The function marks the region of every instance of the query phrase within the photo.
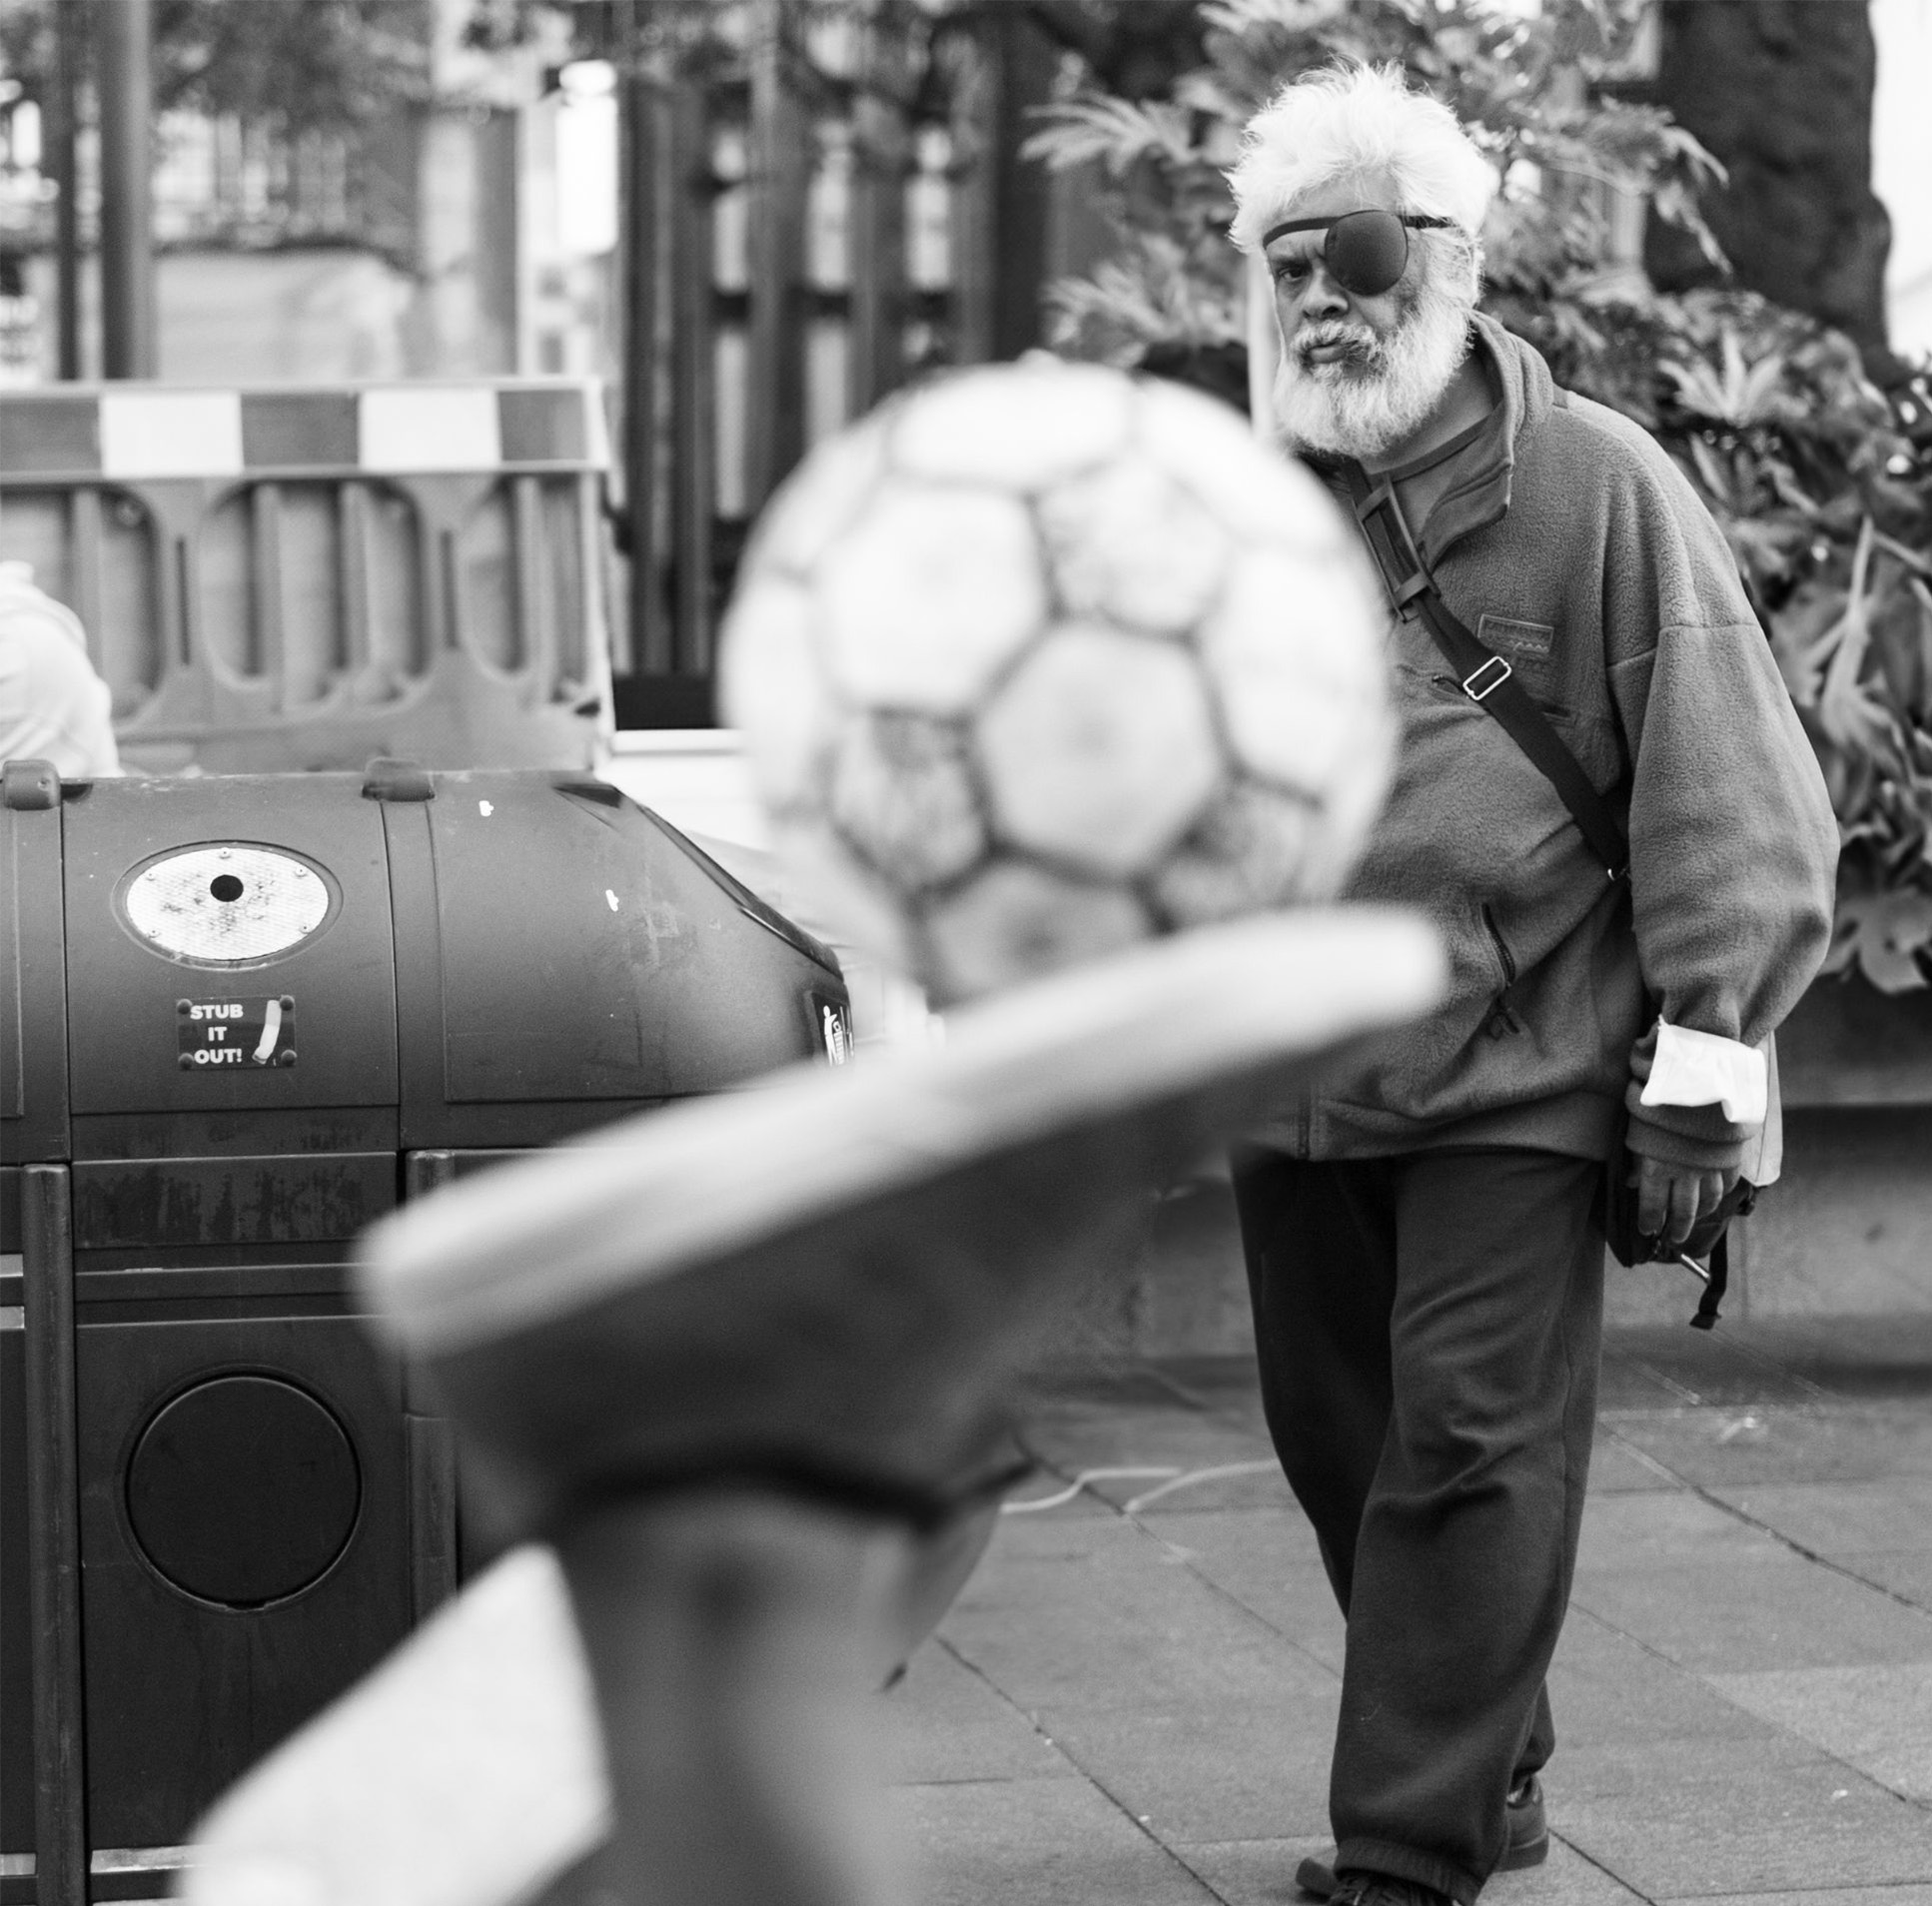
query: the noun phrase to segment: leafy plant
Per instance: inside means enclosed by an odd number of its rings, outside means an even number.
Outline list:
[[[1832,794],[1842,839],[1838,920],[1827,969],[1896,992],[1932,983],[1932,389],[1926,377],[1888,395],[1868,382],[1853,344],[1815,321],[1737,290],[1658,297],[1617,254],[1615,221],[1643,202],[1722,262],[1696,200],[1721,169],[1667,114],[1625,97],[1643,0],[1548,0],[1537,10],[1481,0],[1203,0],[1203,59],[1156,97],[1126,100],[1080,78],[1045,115],[1028,149],[1049,167],[1088,169],[1119,234],[1115,254],[1090,277],[1054,289],[1054,343],[1071,354],[1133,364],[1155,351],[1226,349],[1245,336],[1244,277],[1226,232],[1231,211],[1225,180],[1244,123],[1286,78],[1340,56],[1397,62],[1450,105],[1497,168],[1502,187],[1487,231],[1485,309],[1544,353],[1559,383],[1622,411],[1657,437],[1710,506],[1728,539]]]

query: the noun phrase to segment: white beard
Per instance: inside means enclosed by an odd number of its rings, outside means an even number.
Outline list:
[[[1417,431],[1441,400],[1468,352],[1471,303],[1425,279],[1392,334],[1383,339],[1366,326],[1330,323],[1303,326],[1283,350],[1273,389],[1274,415],[1289,448],[1373,461]],[[1300,354],[1310,346],[1338,342],[1352,347],[1348,356],[1332,363],[1308,365]]]

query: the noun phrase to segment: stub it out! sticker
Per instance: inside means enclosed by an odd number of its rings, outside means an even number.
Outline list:
[[[234,1071],[263,1067],[293,1067],[297,1062],[294,998],[288,995],[207,1000],[181,999],[177,1005],[179,1067],[184,1071]]]

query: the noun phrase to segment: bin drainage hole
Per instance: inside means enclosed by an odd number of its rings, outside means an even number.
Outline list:
[[[215,877],[210,884],[210,892],[217,901],[228,903],[240,898],[244,890],[243,882],[233,874],[223,873]]]

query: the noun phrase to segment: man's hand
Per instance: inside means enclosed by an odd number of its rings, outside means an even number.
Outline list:
[[[1640,1236],[1656,1238],[1668,1251],[1679,1251],[1697,1224],[1715,1210],[1738,1179],[1739,1169],[1699,1169],[1675,1165],[1633,1153],[1629,1181],[1637,1191],[1636,1227]]]

